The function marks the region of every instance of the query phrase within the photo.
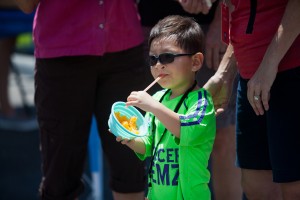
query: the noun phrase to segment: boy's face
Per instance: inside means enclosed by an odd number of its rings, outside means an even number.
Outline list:
[[[174,39],[156,39],[151,42],[149,53],[149,56],[155,56],[156,58],[160,55],[166,53],[177,54],[181,54],[192,53],[192,55],[185,55],[176,57],[173,59],[165,58],[169,56],[160,56],[161,61],[152,57],[152,62],[157,63],[151,66],[151,72],[154,78],[157,78],[159,75],[164,77],[159,81],[160,87],[171,89],[174,93],[174,91],[178,91],[178,93],[185,92],[191,85],[195,79],[195,72],[199,70],[201,67],[203,59],[203,55],[201,53],[193,54],[196,52],[186,52],[178,46]]]

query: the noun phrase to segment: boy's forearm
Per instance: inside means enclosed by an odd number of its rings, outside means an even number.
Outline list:
[[[134,138],[136,139],[129,140],[131,141],[126,144],[126,145],[135,152],[141,154],[145,154],[146,152],[145,144],[144,144],[143,140],[139,138]]]
[[[180,138],[180,125],[179,114],[171,110],[162,104],[158,102],[157,106],[155,106],[153,110],[150,111],[155,115],[155,116],[166,128],[168,130],[172,133],[175,137]]]

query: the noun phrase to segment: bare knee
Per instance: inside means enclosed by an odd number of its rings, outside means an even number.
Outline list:
[[[245,194],[249,200],[281,200],[282,198],[280,187],[280,185],[273,182],[272,179],[272,172],[269,170],[256,170],[242,169],[242,187]]]
[[[300,181],[294,181],[296,182],[285,183],[279,184],[281,185],[282,195],[284,200],[291,200],[300,199]]]

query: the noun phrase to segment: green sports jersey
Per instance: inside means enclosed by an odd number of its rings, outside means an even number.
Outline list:
[[[146,154],[136,154],[142,160],[150,156],[154,153],[153,149],[157,148],[156,152],[153,158],[151,170],[152,174],[149,178],[149,182],[151,182],[151,186],[148,191],[148,200],[155,200],[159,199],[168,200],[211,200],[210,191],[208,185],[210,178],[209,170],[207,169],[209,157],[212,150],[216,131],[216,123],[215,112],[212,99],[209,93],[205,89],[200,89],[195,91],[190,92],[187,97],[183,102],[178,112],[180,114],[181,128],[180,138],[176,138],[167,130],[162,138],[165,127],[161,122],[154,118],[155,130],[151,131],[153,123],[152,122],[153,117],[151,113],[146,113],[146,119],[149,124],[149,131],[155,133],[143,138],[142,138],[146,146]],[[170,94],[166,94],[161,103],[173,111],[182,96],[170,99]],[[152,96],[158,101],[167,90],[162,90]]]

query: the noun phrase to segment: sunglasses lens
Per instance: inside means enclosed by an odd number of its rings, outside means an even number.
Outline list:
[[[153,55],[151,56],[149,56],[149,60],[150,66],[152,66],[156,65],[156,64],[158,60],[158,58],[157,58]]]
[[[158,61],[162,64],[168,64],[173,62],[175,57],[176,57],[176,55],[169,53],[164,53],[162,54],[161,54],[157,57],[153,55],[149,56],[149,60],[150,66],[152,66],[156,65]]]
[[[160,54],[159,56],[159,60],[161,64],[168,64],[173,62],[175,57],[173,54],[167,53],[163,53],[165,54]]]

